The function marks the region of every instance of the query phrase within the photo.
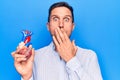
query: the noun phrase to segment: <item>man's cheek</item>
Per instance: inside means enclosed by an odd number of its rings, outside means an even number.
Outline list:
[[[55,30],[52,30],[50,31],[51,35],[55,35]]]
[[[64,32],[67,34],[68,38],[69,37],[71,33],[67,31]]]

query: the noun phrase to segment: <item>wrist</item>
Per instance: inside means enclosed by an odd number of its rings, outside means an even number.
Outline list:
[[[65,61],[68,62],[76,55],[72,55],[67,58],[66,59]]]

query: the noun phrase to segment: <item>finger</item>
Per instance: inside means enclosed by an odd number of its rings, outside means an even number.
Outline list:
[[[12,57],[14,57],[15,51],[11,53]]]
[[[29,59],[28,60],[28,61],[33,62],[35,54],[35,51],[33,47],[32,49],[32,53]]]
[[[16,61],[18,63],[24,61],[28,60],[27,59],[26,57],[22,58],[16,58],[15,62]]]
[[[32,48],[32,45],[29,45],[29,48]]]
[[[52,36],[53,38],[54,43],[57,48],[59,45],[59,44],[56,38],[54,37],[56,36]]]
[[[14,53],[11,55],[15,58],[20,58],[25,57],[27,56],[20,54]]]
[[[55,31],[55,35],[56,39],[60,45],[62,42],[62,40],[56,27]]]
[[[20,46],[24,45],[25,43],[24,42],[20,42],[19,45]]]
[[[35,53],[35,51],[33,47],[32,49],[32,57],[34,57]]]
[[[61,30],[64,36],[64,38],[67,42],[69,40],[70,42],[70,40],[64,29],[61,28]]]
[[[25,44],[24,42],[20,42],[17,48],[17,49],[21,49]]]
[[[59,35],[63,42],[65,41],[65,38],[62,31],[60,31],[62,30],[57,27],[57,30]]]
[[[15,54],[14,58],[15,62],[20,63],[18,62],[22,61],[26,60],[26,56],[25,55]]]
[[[32,49],[32,45],[30,45],[25,52],[26,57],[27,56],[31,56],[32,52],[31,53]]]
[[[22,46],[22,47],[17,49],[16,52],[19,53],[20,53],[26,50],[28,48],[26,46]]]
[[[25,48],[17,50],[16,49],[16,54],[18,54],[25,55],[25,54],[28,49],[29,48]]]

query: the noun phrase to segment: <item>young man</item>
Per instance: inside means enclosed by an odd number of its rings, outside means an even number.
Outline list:
[[[32,55],[27,60],[25,55],[18,54],[22,49],[23,53],[26,49],[23,42],[19,44],[19,45],[16,51],[12,53],[13,58],[14,56],[15,62],[15,67],[18,72],[22,77],[23,80],[102,80],[102,78],[98,62],[96,54],[91,50],[84,49],[79,47],[75,45],[74,41],[71,41],[69,38],[73,29],[74,29],[74,20],[73,9],[68,3],[64,2],[60,2],[53,4],[49,9],[48,23],[47,24],[47,25],[53,39],[53,42],[49,43],[51,44],[47,46],[38,50],[34,51],[34,49],[32,49]],[[30,48],[32,47],[31,45]]]

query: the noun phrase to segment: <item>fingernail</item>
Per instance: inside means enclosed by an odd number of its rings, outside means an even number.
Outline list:
[[[23,46],[24,45],[19,45],[20,50]]]
[[[32,48],[32,45],[29,45],[29,48]]]
[[[21,45],[24,43],[24,42],[23,41],[18,44]]]

